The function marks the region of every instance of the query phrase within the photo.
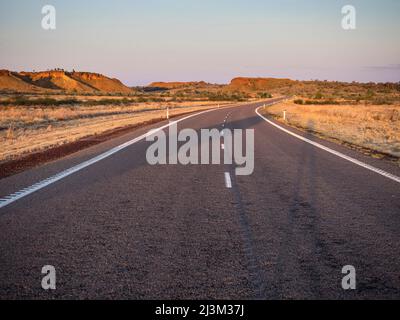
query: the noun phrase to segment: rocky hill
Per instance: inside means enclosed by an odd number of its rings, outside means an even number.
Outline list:
[[[20,75],[17,73],[12,72],[7,70],[0,70],[0,90],[4,91],[23,92],[39,92],[44,91],[40,88],[35,86],[21,79]]]
[[[201,82],[154,82],[147,86],[149,87],[167,89],[174,89],[193,88],[204,88],[211,85],[203,81],[199,81]]]
[[[267,78],[253,78],[239,77],[231,80],[230,84],[228,85],[226,89],[232,91],[242,91],[246,92],[257,91],[270,91],[275,89],[293,85],[297,82],[289,79]]]
[[[122,83],[120,80],[113,78],[109,78],[100,74],[95,73],[83,72],[73,72],[69,74],[71,78],[87,85],[96,90],[104,92],[113,93],[130,93],[132,90],[124,85]]]
[[[27,93],[45,93],[54,92],[83,94],[88,93],[97,94],[114,94],[118,93],[127,94],[133,91],[117,79],[113,79],[97,73],[81,72],[67,72],[62,70],[58,70],[35,72],[14,72],[6,70],[0,70],[0,91],[4,92]]]

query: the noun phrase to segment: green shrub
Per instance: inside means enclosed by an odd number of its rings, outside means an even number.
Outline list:
[[[393,104],[393,102],[390,98],[386,98],[382,97],[383,98],[377,98],[372,101],[372,104],[379,105],[387,105],[385,104],[389,105]]]
[[[375,94],[374,91],[373,91],[370,89],[368,89],[366,94],[365,99],[367,99],[367,100],[372,98]]]
[[[314,97],[314,99],[322,99],[323,97],[322,93],[321,92],[317,92]]]
[[[257,96],[262,99],[272,98],[272,94],[271,94],[267,92],[259,92],[258,91]]]
[[[7,105],[28,106],[50,106],[69,105],[78,104],[79,102],[78,100],[74,98],[59,100],[51,98],[46,97],[44,98],[30,99],[23,96],[18,96],[11,99],[5,101],[1,101],[0,104],[3,105]]]
[[[294,102],[295,104],[304,105],[304,100],[302,99],[298,99],[294,100]]]
[[[216,92],[218,93],[209,93],[207,94],[207,98],[211,101],[245,101],[249,98],[248,95],[240,92],[226,93],[220,92]]]
[[[329,100],[317,100],[319,101],[313,100],[306,100],[304,103],[304,104],[309,105],[332,105],[332,104],[336,105],[340,103],[338,101],[327,99]]]

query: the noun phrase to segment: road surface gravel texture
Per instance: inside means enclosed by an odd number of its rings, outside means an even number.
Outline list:
[[[222,108],[191,117],[178,123],[178,128],[216,128],[220,130],[227,114],[226,129],[255,129],[255,167],[252,176],[238,176],[234,174],[235,165],[149,165],[146,160],[146,150],[151,143],[143,139],[116,153],[0,209],[0,299],[298,299],[343,299],[400,298],[400,184],[394,181],[294,137],[268,123],[254,112],[260,103],[229,108]],[[0,180],[0,198],[25,188],[167,123],[166,121],[141,128],[46,164]],[[394,164],[372,158],[290,128],[294,132],[399,177],[400,171]],[[41,269],[45,264],[56,267],[57,290],[43,290]],[[356,268],[356,290],[343,290],[341,284],[345,264]],[[225,172],[230,173],[232,188],[226,188]]]

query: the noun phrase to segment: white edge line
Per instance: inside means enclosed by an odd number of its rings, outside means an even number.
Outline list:
[[[230,174],[229,172],[225,172],[224,177],[225,175],[225,184],[227,188],[232,188],[232,186]]]
[[[257,111],[263,106],[261,106],[256,109],[256,112],[259,116],[270,124],[283,131],[297,138],[314,146],[353,163],[364,168],[383,176],[392,180],[400,184],[400,177],[397,176],[375,167],[358,160],[339,152],[304,137],[290,131],[271,121],[262,115]]]
[[[174,124],[185,120],[208,112],[229,108],[236,107],[234,106],[228,106],[223,108],[215,108],[199,112],[174,121],[172,121],[158,128],[153,129],[148,132],[137,137],[113,148],[105,152],[79,164],[56,174],[48,178],[42,180],[28,187],[24,188],[9,195],[4,196],[0,200],[0,208],[2,208],[41,189],[81,170],[110,156],[136,143],[145,138],[149,135],[162,130]]]

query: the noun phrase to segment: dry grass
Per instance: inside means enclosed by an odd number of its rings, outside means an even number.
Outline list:
[[[166,104],[150,103],[143,103],[130,106],[109,106],[75,107],[37,108],[25,107],[6,107],[0,109],[0,162],[13,159],[25,154],[46,149],[105,132],[109,130],[138,124],[157,119],[166,118]],[[216,103],[204,102],[190,102],[183,105],[169,104],[170,109],[169,113],[172,116],[194,111],[207,109],[216,105]]]
[[[171,102],[163,103],[137,103],[126,106],[111,105],[103,106],[74,106],[40,107],[12,106],[0,107],[0,130],[12,126],[16,129],[26,129],[37,128],[62,121],[67,121],[85,118],[93,118],[109,116],[124,115],[134,114],[138,112],[165,109],[167,105],[172,108],[181,107],[203,106],[210,105],[215,105],[216,103],[200,101],[201,102],[187,102],[183,105]]]
[[[268,107],[263,111],[279,120],[283,122],[283,110],[287,110],[287,124],[308,130],[319,134],[323,136],[380,152],[391,155],[396,157],[400,157],[400,104],[392,105],[297,105],[291,101]]]

